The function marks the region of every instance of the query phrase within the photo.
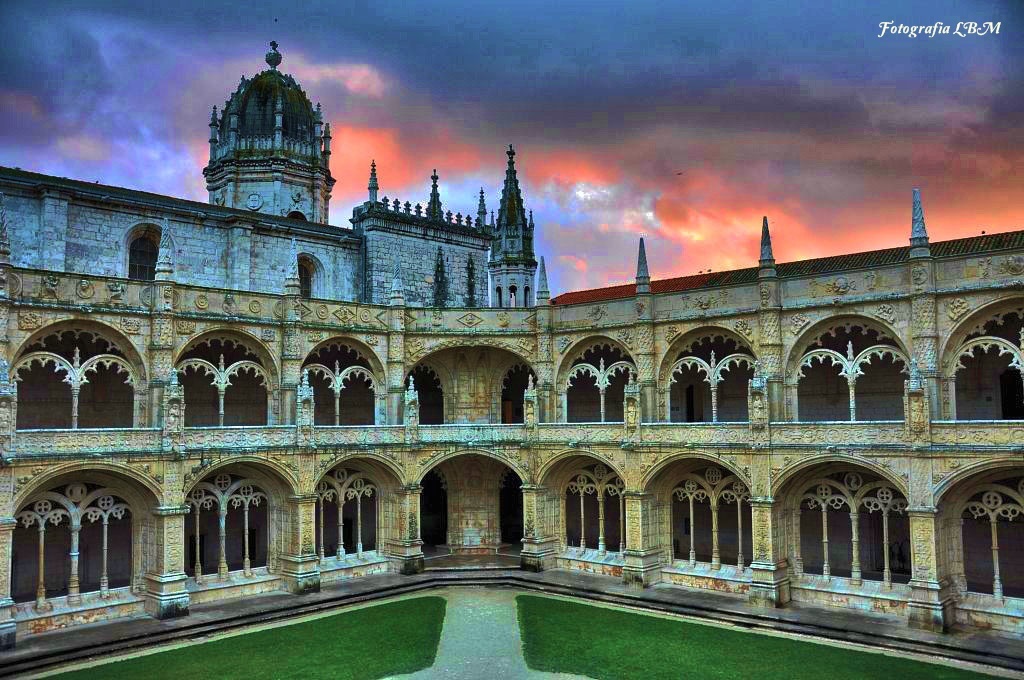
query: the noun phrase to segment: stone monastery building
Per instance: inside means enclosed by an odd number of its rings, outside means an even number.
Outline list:
[[[906,247],[777,264],[765,218],[759,262],[746,269],[651,281],[641,240],[635,284],[550,296],[543,263],[534,256],[534,223],[521,195],[512,146],[498,206],[442,203],[435,171],[428,198],[420,202],[383,195],[371,163],[367,200],[352,209],[351,228],[327,225],[332,187],[330,126],[295,80],[278,69],[282,58],[273,42],[265,70],[242,82],[210,119],[208,204],[0,167],[0,567],[0,648],[49,629],[144,613],[160,618],[187,615],[190,605],[278,590],[313,592],[335,581],[421,571],[432,557],[453,552],[515,555],[524,570],[582,570],[641,588],[654,583],[727,592],[767,607],[806,605],[881,611],[934,631],[969,626],[1021,631],[1024,612],[1024,231],[929,243],[919,192],[914,191]]]

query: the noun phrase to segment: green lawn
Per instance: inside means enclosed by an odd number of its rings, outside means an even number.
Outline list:
[[[520,595],[516,597],[524,656],[530,669],[580,674],[599,679],[642,678],[646,680],[691,678],[810,680],[833,680],[879,678],[937,680],[991,677],[950,667],[768,635],[739,631],[593,606],[546,597]]]
[[[267,679],[301,678],[305,680],[324,679],[369,679],[416,671],[431,666],[435,658],[445,614],[446,600],[440,597],[419,597],[337,614],[300,623],[276,627],[200,644],[196,644],[55,676],[63,680],[129,680],[166,678]]]

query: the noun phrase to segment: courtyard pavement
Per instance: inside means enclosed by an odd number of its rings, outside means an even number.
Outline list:
[[[484,588],[442,589],[431,594],[442,595],[447,601],[446,616],[436,659],[433,667],[411,674],[395,676],[402,679],[417,680],[436,678],[459,680],[542,678],[570,680],[587,676],[539,672],[528,669],[522,654],[521,642],[515,598],[516,592],[512,590]]]

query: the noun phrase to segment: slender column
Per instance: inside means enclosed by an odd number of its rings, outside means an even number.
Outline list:
[[[848,378],[849,400],[850,421],[856,421],[856,407],[855,386],[856,380]]]
[[[249,502],[243,502],[243,543],[244,547],[243,568],[243,572],[246,577],[252,577],[250,556],[249,537]]]
[[[859,514],[855,510],[850,512],[850,516],[852,537],[852,555],[851,578],[851,583],[859,586],[862,582],[860,556],[859,525]]]
[[[718,408],[717,391],[718,389],[717,384],[712,384],[710,388],[711,393],[712,413],[712,422],[718,422]]]
[[[605,422],[606,413],[605,400],[605,393],[604,389],[599,389],[600,401],[600,422]]]
[[[794,572],[798,575],[803,573],[803,564],[801,552],[801,544],[802,540],[801,531],[801,526],[802,506],[798,505],[796,509],[793,534],[794,540]]]
[[[79,543],[80,525],[72,524],[71,529],[70,572],[68,586],[68,600],[69,604],[79,604],[81,601],[79,571]]]
[[[584,551],[586,547],[585,542],[585,533],[584,500],[584,493],[581,487],[580,494],[580,549]]]
[[[338,535],[337,557],[340,559],[344,557],[345,553],[343,533],[344,522],[343,521],[343,501],[339,498],[337,502],[337,513]]]
[[[718,569],[721,565],[719,549],[718,509],[718,505],[716,501],[711,507],[712,513],[712,561],[711,565],[713,569]]]
[[[362,529],[361,508],[361,498],[362,494],[361,493],[356,497],[357,505],[357,523],[356,530],[357,534],[356,538],[357,544],[357,557],[361,559],[362,557],[363,547],[361,533]]]
[[[340,391],[334,391],[334,423],[336,426],[340,425]],[[376,403],[375,406],[376,409]]]
[[[101,597],[105,598],[109,596],[108,559],[108,516],[105,512],[102,518],[102,567],[100,583],[100,587]]]
[[[45,522],[39,522],[38,541],[38,574],[36,600],[36,606],[37,611],[46,611],[51,608],[46,599],[45,576]]]
[[[228,574],[228,565],[226,559],[226,525],[227,507],[220,507],[218,514],[219,546],[218,576],[222,579],[226,578]]]
[[[194,521],[195,529],[194,535],[195,549],[194,577],[197,584],[202,583],[202,567],[200,555],[200,516],[199,518],[200,510],[198,503],[193,506],[195,513]]]
[[[604,521],[605,517],[604,506],[604,498],[600,488],[597,490],[598,502],[599,528],[598,550],[602,554],[606,553],[605,538],[605,532]]]
[[[78,429],[79,404],[80,386],[73,385],[71,389],[72,395],[72,429]]]
[[[884,563],[883,576],[883,581],[885,589],[891,589],[892,585],[892,580],[890,566],[889,541],[889,527],[888,512],[884,510],[882,514],[883,526],[883,559]]]
[[[998,534],[998,523],[994,516],[990,518],[991,534],[991,544],[993,568],[994,575],[993,584],[993,597],[1001,599],[1003,596],[1003,589],[1000,574]]]
[[[696,560],[695,557],[695,528],[694,505],[694,500],[692,495],[688,497],[689,501],[689,509],[690,539],[689,556],[690,568],[695,567]]]
[[[225,388],[218,387],[218,422],[220,427],[224,427],[224,410]],[[268,401],[271,396],[268,391]]]
[[[828,532],[827,511],[827,507],[823,502],[821,505],[822,527],[823,562],[823,574],[827,579],[830,578],[830,567],[828,549]]]
[[[620,536],[620,540],[619,549],[620,553],[625,551],[626,544],[625,523],[625,502],[620,489],[619,498],[619,502],[620,508],[619,512]]]
[[[319,537],[319,558],[321,561],[325,559],[324,536],[324,499],[321,497],[318,498],[319,509],[318,507],[319,515],[319,529],[318,533]]]
[[[743,537],[742,499],[743,498],[737,498],[737,510],[738,546],[737,566],[742,571],[744,568]]]

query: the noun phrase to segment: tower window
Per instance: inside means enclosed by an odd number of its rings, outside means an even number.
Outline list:
[[[516,286],[509,286],[509,307],[513,307],[513,308],[517,306],[517,290]]]
[[[306,217],[305,214],[296,210],[291,212],[286,216],[291,219],[296,219],[306,221]]]
[[[132,240],[129,247],[129,255],[128,278],[138,280],[145,280],[150,281],[155,279],[155,269],[158,256],[158,243],[151,234],[144,234]]]
[[[298,261],[298,268],[300,291],[300,297],[308,299],[312,297],[313,278],[314,270],[313,264],[308,258],[300,257]]]
[[[496,288],[496,295],[497,307],[501,308],[503,306],[502,293],[502,289],[500,286]]]

